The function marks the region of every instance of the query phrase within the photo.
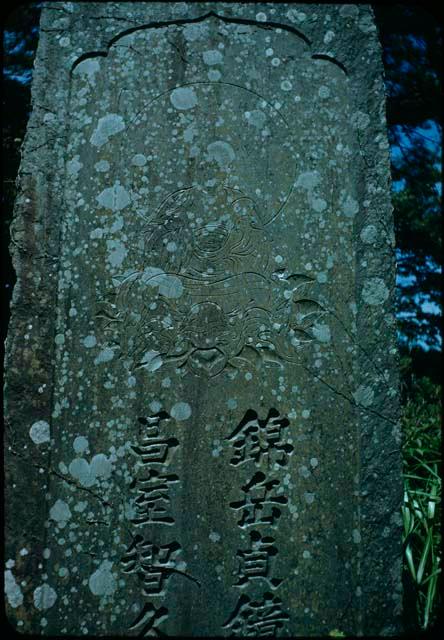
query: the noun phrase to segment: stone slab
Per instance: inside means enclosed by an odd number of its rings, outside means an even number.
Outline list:
[[[400,630],[401,498],[396,341],[394,313],[394,242],[380,48],[371,11],[366,5],[69,2],[44,4],[33,85],[33,109],[24,146],[11,246],[17,275],[7,347],[6,414],[7,492],[6,603],[9,617],[20,631],[49,635],[286,636],[326,635],[335,628],[347,634],[390,635]]]

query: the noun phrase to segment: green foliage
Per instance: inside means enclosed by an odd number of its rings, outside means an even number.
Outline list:
[[[421,343],[438,350],[441,345],[440,291],[442,282],[441,265],[442,242],[439,230],[441,219],[440,190],[441,146],[442,36],[441,24],[430,5],[425,9],[419,5],[393,4],[374,5],[376,20],[382,45],[387,97],[387,114],[394,186],[393,199],[398,265],[398,286],[397,307],[401,344],[412,347]]]
[[[3,208],[6,215],[2,218],[2,223],[6,228],[2,232],[2,237],[7,236],[7,226],[10,221],[15,193],[15,181],[20,160],[20,147],[22,143],[29,114],[30,100],[30,84],[32,76],[32,66],[38,39],[38,21],[41,7],[36,3],[28,3],[10,12],[5,21],[3,35],[4,66],[3,73],[3,80],[4,88],[2,101],[3,117],[3,125],[2,129],[3,137],[2,157],[4,170]]]
[[[403,539],[406,580],[416,612],[416,621],[418,628],[427,629],[432,625],[437,615],[439,603],[439,588],[441,569],[441,474],[442,470],[440,417],[441,413],[441,388],[425,377],[414,381],[413,392],[405,403],[402,420],[404,440],[402,449],[403,457],[404,503],[402,509],[404,529]]]
[[[3,180],[2,203],[2,214],[0,218],[0,254],[1,258],[0,305],[8,315],[10,296],[15,279],[15,274],[11,264],[8,245],[10,240],[9,227],[12,218],[13,206],[16,195],[16,178],[21,157],[20,150],[24,137],[30,109],[30,86],[32,75],[32,69],[37,43],[39,30],[38,25],[42,3],[21,4],[4,16],[3,31],[3,63],[2,132],[3,141],[2,150]],[[1,328],[0,342],[4,342],[7,322]]]

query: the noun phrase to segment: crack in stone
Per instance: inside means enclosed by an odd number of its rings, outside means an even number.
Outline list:
[[[56,471],[50,468],[48,470],[50,474],[54,475],[60,478],[69,484],[73,485],[80,490],[85,491],[93,496],[100,501],[103,507],[113,507],[113,505],[109,502],[104,499],[99,495],[87,487],[83,487],[73,480]]]

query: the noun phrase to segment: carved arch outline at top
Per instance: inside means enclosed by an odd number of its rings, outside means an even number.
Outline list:
[[[215,18],[226,23],[243,24],[250,25],[265,29],[270,29],[279,28],[290,32],[299,37],[311,50],[312,42],[303,32],[292,26],[284,23],[267,20],[264,22],[246,18],[236,18],[223,16],[214,11],[209,12],[196,18],[181,18],[163,21],[154,21],[126,29],[111,38],[107,44],[105,50],[95,51],[84,53],[75,60],[70,69],[70,76],[81,62],[97,57],[107,57],[113,45],[117,43],[120,39],[135,32],[144,30],[160,28],[176,25],[182,25],[202,22],[210,18]],[[340,61],[330,55],[321,52],[312,54],[311,58],[315,60],[319,59],[327,61],[339,67],[347,77],[348,72],[344,64]]]

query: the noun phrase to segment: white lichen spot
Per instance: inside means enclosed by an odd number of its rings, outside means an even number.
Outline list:
[[[158,413],[162,408],[162,403],[157,400],[155,400],[151,402],[149,406],[152,412],[154,413]]]
[[[214,531],[212,531],[209,535],[209,539],[214,543],[216,543],[220,541],[221,537],[222,536],[218,533]]]
[[[94,347],[97,343],[97,341],[94,335],[89,335],[85,337],[82,342],[83,344],[86,348],[90,348]]]
[[[67,162],[66,166],[68,174],[72,175],[76,175],[79,171],[83,165],[79,160],[80,156],[79,155],[75,155],[71,160]]]
[[[377,237],[377,228],[373,225],[367,225],[367,226],[363,228],[361,232],[360,237],[363,242],[367,244],[372,244],[376,241]]]
[[[208,25],[204,23],[198,23],[194,24],[192,23],[190,24],[186,24],[183,28],[183,34],[186,40],[193,42],[202,39],[206,39],[208,36]]]
[[[313,503],[315,498],[315,494],[310,492],[304,492],[304,499],[307,504],[311,504]]]
[[[266,22],[267,18],[266,14],[263,12],[258,12],[256,15],[256,20],[259,22]]]
[[[48,422],[41,420],[39,420],[32,425],[29,431],[29,434],[34,443],[38,445],[50,441],[50,426]]]
[[[84,60],[77,65],[73,73],[81,75],[86,75],[89,81],[93,80],[96,73],[100,70],[100,66],[99,61],[95,58],[89,58]]]
[[[73,445],[74,451],[79,454],[81,454],[88,450],[89,446],[89,443],[87,438],[83,436],[77,436],[74,440]]]
[[[361,111],[357,111],[352,115],[350,120],[352,125],[355,129],[362,130],[366,128],[370,124],[371,120],[368,114]]]
[[[265,113],[260,110],[254,110],[252,111],[246,111],[244,114],[245,120],[246,118],[248,124],[253,126],[258,129],[262,129],[266,121],[266,117]]]
[[[229,409],[233,410],[237,408],[238,404],[236,399],[232,398],[231,398],[227,400],[227,405]]]
[[[319,462],[317,458],[314,457],[310,459],[310,465],[314,468],[316,468],[318,466]]]
[[[132,157],[131,164],[135,166],[142,167],[147,164],[147,160],[144,154],[139,153],[137,154],[136,154]]]
[[[143,356],[141,360],[140,366],[144,369],[150,372],[154,372],[162,366],[163,362],[159,352],[155,351],[147,351]]]
[[[107,240],[106,244],[109,251],[107,258],[111,266],[115,268],[120,266],[123,262],[128,252],[123,242],[119,240]]]
[[[326,343],[330,342],[331,338],[331,334],[329,326],[325,324],[315,324],[312,329],[312,332],[316,339],[321,342]]]
[[[285,80],[283,81],[282,81],[280,86],[282,91],[290,91],[292,88],[292,84],[290,81],[286,80]]]
[[[203,57],[204,63],[208,65],[212,65],[221,64],[223,61],[223,54],[218,50],[208,50],[203,52]]]
[[[155,267],[146,267],[142,273],[141,282],[149,286],[159,288],[159,293],[164,296],[170,298],[179,298],[183,292],[183,285],[181,279],[174,275],[166,274],[162,269]]]
[[[91,144],[97,147],[101,147],[108,142],[109,138],[115,135],[125,129],[125,125],[123,117],[117,114],[109,114],[99,119],[97,126],[90,139]]]
[[[320,180],[320,175],[318,171],[307,171],[309,172],[304,172],[299,175],[296,181],[295,186],[308,190],[312,190],[314,188],[319,184]]]
[[[311,554],[310,551],[306,550],[304,550],[302,555],[303,555],[304,560],[305,559],[309,559],[311,558]]]
[[[321,86],[318,91],[318,94],[321,99],[326,99],[330,97],[330,89],[326,86]]]
[[[16,581],[15,578],[10,569],[5,571],[4,578],[4,587],[6,596],[9,604],[12,608],[16,608],[22,605],[23,601],[23,595],[20,586]]]
[[[96,571],[89,577],[89,587],[94,596],[105,596],[112,595],[115,591],[117,587],[117,583],[111,571],[113,563],[108,560],[104,560]]]
[[[192,412],[191,407],[187,402],[178,402],[173,405],[171,411],[171,415],[174,419],[178,421],[182,421],[186,420],[190,417]]]
[[[94,456],[91,461],[90,466],[92,474],[97,478],[100,478],[106,480],[111,476],[112,470],[112,463],[110,459],[104,454],[101,453]]]
[[[312,208],[317,212],[320,213],[324,211],[327,207],[327,202],[322,198],[318,197],[315,197],[310,200]]]
[[[113,211],[119,211],[125,208],[132,202],[129,194],[123,186],[121,186],[117,181],[113,186],[103,190],[96,198],[100,206]]]
[[[210,69],[207,74],[208,79],[213,82],[216,82],[220,80],[221,76],[221,74],[219,70],[217,69]]]
[[[191,109],[197,105],[198,99],[194,90],[192,87],[178,87],[171,92],[170,96],[170,100],[172,104],[176,109],[181,110],[186,110]]]
[[[352,534],[353,542],[357,544],[359,544],[361,541],[361,535],[358,529],[353,529]]]
[[[362,293],[362,297],[365,302],[370,305],[374,306],[383,304],[387,300],[389,296],[389,291],[385,283],[382,279],[377,277],[373,277],[366,280],[363,287]]]
[[[59,334],[61,333],[57,334],[56,335],[54,339],[55,344],[59,346],[63,345],[65,341],[65,337],[64,334]]]
[[[101,160],[96,163],[95,162],[94,168],[95,166],[96,171],[101,172],[106,172],[110,169],[110,165],[108,161],[106,160]]]
[[[115,350],[114,349],[109,347],[105,347],[105,348],[101,350],[97,357],[93,360],[95,365],[108,362],[112,360],[113,359],[115,354]]]
[[[82,486],[86,487],[90,487],[95,484],[96,479],[94,475],[91,470],[90,466],[87,460],[83,458],[76,458],[70,463],[69,468],[69,472]]]
[[[335,32],[331,30],[330,30],[328,31],[327,31],[323,39],[325,44],[327,44],[331,43],[335,36]]]
[[[373,403],[374,397],[374,392],[372,388],[364,385],[360,385],[356,391],[352,393],[353,398],[355,399],[356,403],[364,407],[369,407]]]
[[[291,9],[287,11],[286,15],[289,19],[292,22],[296,22],[300,23],[306,20],[306,16],[307,18],[306,14],[296,9]]]
[[[159,285],[159,293],[164,296],[168,298],[175,299],[179,298],[183,292],[183,285],[181,279],[177,276],[165,274],[162,279]]]
[[[57,599],[57,595],[54,589],[47,584],[43,584],[35,589],[33,595],[34,606],[41,611],[46,610],[52,607],[55,603]]]
[[[342,207],[343,212],[346,216],[351,218],[352,217],[358,213],[359,209],[359,207],[358,202],[351,197],[352,196],[347,196],[347,197]]]
[[[207,147],[208,161],[216,161],[220,168],[225,168],[233,161],[235,157],[235,153],[233,149],[230,144],[224,141],[219,140],[209,144]]]
[[[357,5],[351,4],[349,5],[342,5],[339,11],[340,15],[345,18],[356,18],[359,14],[359,9]]]

